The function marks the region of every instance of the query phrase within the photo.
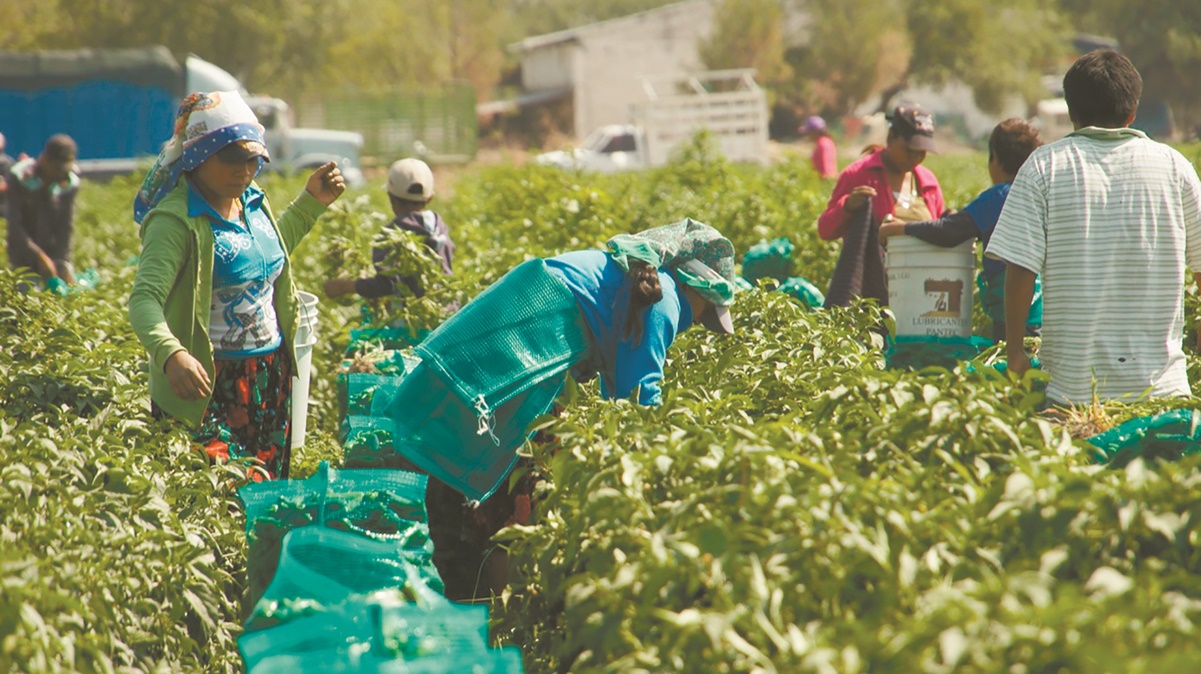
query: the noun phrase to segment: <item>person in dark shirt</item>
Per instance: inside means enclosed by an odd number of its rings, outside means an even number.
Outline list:
[[[76,197],[80,183],[75,167],[78,146],[70,136],[58,133],[48,140],[39,156],[16,162],[6,174],[7,197],[6,205],[8,257],[13,268],[27,268],[37,272],[45,282],[57,277],[69,284],[74,283],[71,259]]]
[[[421,160],[410,158],[397,161],[389,169],[387,191],[395,218],[388,226],[416,234],[438,255],[444,274],[453,274],[453,257],[455,247],[446,223],[428,206],[434,195],[434,179],[430,167]],[[397,283],[404,283],[414,295],[421,296],[424,291],[416,278],[396,277],[378,273],[373,277],[353,279],[337,278],[327,281],[324,287],[327,296],[334,298],[353,293],[365,298],[380,298],[397,294]],[[378,268],[388,254],[386,249],[376,248],[373,252],[373,262]]]

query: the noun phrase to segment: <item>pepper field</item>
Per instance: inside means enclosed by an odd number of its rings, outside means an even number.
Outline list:
[[[1191,672],[1201,652],[1201,461],[1135,462],[1120,470],[1094,465],[1080,436],[1150,412],[1197,407],[1198,399],[1096,405],[1052,418],[1037,413],[1037,373],[1016,384],[990,368],[889,370],[871,335],[872,310],[809,311],[785,294],[762,287],[738,297],[734,338],[690,330],[671,347],[661,408],[601,401],[590,387],[568,387],[564,414],[537,422],[557,442],[526,447],[546,478],[530,524],[504,530],[497,539],[508,549],[510,585],[492,605],[494,641],[521,646],[528,672]],[[246,482],[241,466],[210,466],[180,431],[148,414],[146,359],[125,318],[139,240],[129,212],[135,180],[84,185],[76,229],[76,267],[97,269],[102,280],[95,289],[66,296],[16,293],[14,275],[0,272],[0,664],[3,672],[236,672],[247,547],[235,487]],[[470,296],[526,258],[601,245],[610,236],[692,217],[723,230],[741,254],[758,241],[786,235],[796,247],[793,271],[824,289],[837,258],[837,245],[818,240],[814,223],[830,192],[799,159],[766,168],[732,167],[697,145],[669,167],[637,174],[597,177],[533,167],[484,167],[465,170],[433,205],[449,224],[457,246],[455,284]],[[333,259],[360,268],[386,208],[381,188],[346,194],[293,255],[299,287],[319,293]],[[293,459],[293,476],[311,475],[320,459],[340,460],[335,376],[360,306],[322,299],[307,447]],[[984,156],[931,156],[949,204],[960,208],[987,185]],[[278,210],[302,188],[303,178],[264,180]],[[1197,294],[1189,286],[1189,329],[1196,326]],[[1200,383],[1201,361],[1189,350],[1191,381]],[[354,249],[330,252],[336,236]]]

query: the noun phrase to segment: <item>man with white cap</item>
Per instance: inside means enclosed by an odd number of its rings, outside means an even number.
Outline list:
[[[453,274],[454,245],[448,227],[438,214],[427,208],[434,195],[434,178],[430,167],[420,159],[408,158],[394,162],[389,170],[386,188],[395,218],[387,226],[418,235],[438,255],[444,274]],[[332,298],[354,293],[365,298],[380,298],[397,294],[397,282],[403,282],[415,296],[421,296],[424,291],[416,278],[398,277],[377,273],[375,277],[353,279],[336,277],[325,284],[325,293]],[[373,252],[373,262],[377,267],[386,259],[387,249],[377,248]]]

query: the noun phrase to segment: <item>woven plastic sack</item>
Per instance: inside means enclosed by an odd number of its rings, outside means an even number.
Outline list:
[[[409,561],[421,568],[431,584],[440,586],[436,570],[431,563],[432,551],[424,502],[427,476],[396,470],[335,470],[322,461],[317,474],[305,480],[281,480],[247,484],[238,491],[246,516],[246,528],[249,545],[247,565],[247,599],[249,604],[255,604],[275,576],[283,538],[290,530],[311,525],[329,527],[374,540],[398,544]]]
[[[752,284],[763,278],[771,278],[781,281],[792,276],[792,263],[791,256],[795,247],[787,237],[781,237],[768,241],[762,241],[749,248],[743,258],[742,265],[742,276]]]
[[[953,368],[962,361],[969,361],[994,344],[991,340],[980,336],[962,337],[920,336],[896,336],[890,342],[885,352],[887,367],[894,369],[918,369],[933,366]]]
[[[529,423],[549,409],[565,383],[566,371],[588,351],[588,330],[573,294],[562,281],[547,271],[544,261],[537,259],[519,265],[440,326],[415,351],[423,360],[394,391],[377,391],[372,404],[372,416],[391,418],[394,444],[407,459],[473,500],[485,500],[499,485],[517,458],[516,449],[527,439]]]
[[[1122,467],[1137,458],[1164,460],[1174,460],[1201,452],[1201,411],[1181,409],[1133,419],[1086,440],[1097,449],[1092,455],[1096,463],[1108,463],[1114,467]]]
[[[810,309],[824,307],[825,297],[821,290],[809,281],[801,277],[790,277],[779,286],[778,290],[787,294],[798,300]]]
[[[272,581],[256,604],[246,624],[247,631],[262,629],[298,615],[297,604],[306,607],[332,607],[355,595],[364,595],[383,590],[399,590],[406,601],[430,607],[446,602],[439,588],[430,587],[429,574],[408,561],[403,543],[371,540],[358,535],[319,526],[308,526],[292,530],[283,539],[278,567]]]

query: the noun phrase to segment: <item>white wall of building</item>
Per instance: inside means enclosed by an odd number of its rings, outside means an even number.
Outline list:
[[[641,82],[644,77],[657,78],[672,77],[704,70],[698,54],[698,44],[710,34],[715,0],[689,0],[652,10],[549,35],[530,38],[520,43],[523,88],[529,92],[565,86],[573,87],[575,136],[583,136],[600,125],[630,122],[632,106],[647,100]]]

